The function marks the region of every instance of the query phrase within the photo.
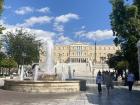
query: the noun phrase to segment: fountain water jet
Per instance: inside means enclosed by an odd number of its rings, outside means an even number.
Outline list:
[[[43,49],[45,50],[45,60],[46,61],[42,62],[39,63],[40,69],[42,73],[40,73],[39,78],[41,80],[55,80],[56,78],[56,76],[54,66],[54,51],[53,53],[54,49],[53,41],[51,40],[46,41],[43,45]]]
[[[33,77],[34,81],[37,81],[38,77],[38,73],[39,67],[37,64],[34,69],[35,70],[34,73],[34,79]]]
[[[53,53],[54,49],[53,41],[49,40],[50,41],[46,41],[43,46],[44,51],[45,49],[46,56],[45,54],[46,58],[45,61],[46,59],[46,61],[40,65],[41,71],[42,71],[47,74],[49,75],[53,75],[55,73],[54,66],[54,57]]]

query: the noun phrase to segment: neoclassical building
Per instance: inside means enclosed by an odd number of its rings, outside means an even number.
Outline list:
[[[54,48],[54,60],[56,64],[57,62],[64,63],[69,63],[67,62],[76,63],[86,63],[90,61],[92,61],[92,63],[96,62],[97,63],[101,63],[107,59],[108,58],[108,54],[113,54],[118,50],[120,50],[120,47],[116,47],[115,45],[91,45],[83,43],[77,42],[78,43],[74,43],[69,45],[55,45]]]

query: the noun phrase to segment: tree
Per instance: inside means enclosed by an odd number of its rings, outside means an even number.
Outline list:
[[[125,59],[121,51],[118,51],[114,54],[110,54],[112,55],[108,54],[108,58],[107,63],[108,64],[110,68],[115,68],[113,69],[117,70],[116,66],[118,62],[123,61]]]
[[[2,13],[4,0],[0,0],[0,15]]]
[[[27,64],[32,64],[34,62],[39,62],[39,50],[40,42],[36,40],[35,35],[28,32],[22,29],[19,29],[18,31],[17,29],[15,33],[11,32],[8,32],[5,38],[5,41],[7,45],[7,48],[6,46],[8,56],[12,57],[18,64],[18,65]]]
[[[1,15],[3,10],[3,6],[4,0],[0,0],[0,17]],[[2,32],[5,28],[1,25],[0,26],[0,34],[2,34]],[[1,39],[0,41],[0,50],[1,48]]]
[[[116,66],[116,69],[121,70],[127,71],[126,70],[128,67],[128,61],[124,61],[126,60],[122,61],[119,61]]]
[[[140,16],[140,0],[134,0],[134,6],[135,4],[138,8],[138,13]]]
[[[0,71],[2,66],[1,64],[1,61],[7,57],[3,52],[0,52]]]
[[[136,2],[134,3],[135,5],[126,5],[124,1],[125,0],[111,0],[112,8],[112,12],[110,16],[112,29],[115,37],[114,41],[116,45],[120,45],[123,52],[125,58],[128,62],[129,64],[128,69],[134,73],[137,79],[138,73],[138,68],[137,49],[136,45],[140,38],[140,24],[139,9],[140,9],[138,5],[136,5]],[[138,3],[138,0],[134,0],[137,1]]]
[[[1,67],[6,68],[9,70],[9,74],[10,76],[10,72],[11,68],[16,68],[17,67],[17,63],[15,62],[16,61],[11,58],[5,58],[7,59],[2,59],[1,63]]]
[[[2,52],[0,52],[0,62],[1,60],[6,58],[6,55]]]
[[[1,16],[3,9],[4,0],[0,0],[0,16]],[[0,34],[2,34],[2,32],[5,28],[1,25],[0,26]]]

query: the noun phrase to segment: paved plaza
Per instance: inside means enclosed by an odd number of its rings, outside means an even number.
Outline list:
[[[75,93],[59,94],[55,94],[31,93],[26,93],[11,91],[4,90],[0,89],[0,105],[140,105],[140,87],[138,86],[136,86],[134,87],[132,92],[129,92],[126,86],[114,86],[116,87],[112,90],[110,95],[107,95],[107,93],[105,88],[103,85],[103,91],[102,95],[99,95],[97,92],[97,88],[95,83],[94,85],[94,79],[90,77],[84,77],[87,78],[87,91],[83,92]]]

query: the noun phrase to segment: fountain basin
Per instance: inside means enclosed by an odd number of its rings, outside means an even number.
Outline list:
[[[33,82],[35,81],[28,81],[30,80],[26,81],[12,80],[5,80],[4,85],[4,89],[7,90],[17,91],[24,92],[38,92],[42,93],[40,92],[44,93],[42,92],[51,93],[64,93],[75,92],[79,92],[80,90],[80,81],[39,81]]]
[[[80,81],[80,91],[86,91],[87,87],[86,86],[86,80],[82,79],[65,79],[68,81]]]

